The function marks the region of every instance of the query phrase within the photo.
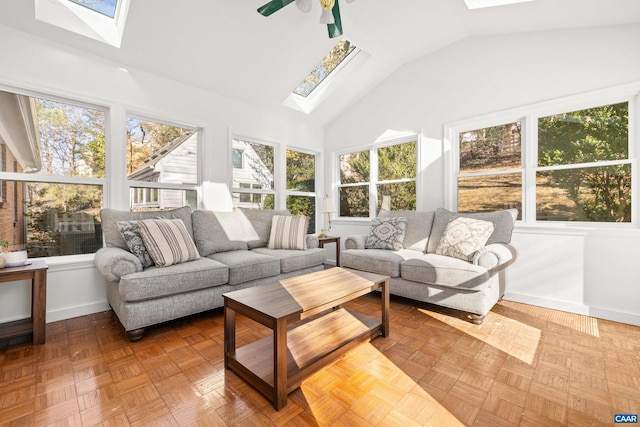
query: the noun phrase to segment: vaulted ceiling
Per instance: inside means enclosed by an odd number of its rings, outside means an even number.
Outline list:
[[[303,14],[292,4],[269,17],[260,16],[255,10],[267,0],[132,0],[121,48],[115,48],[36,20],[33,0],[0,0],[0,23],[112,60],[124,67],[141,69],[251,104],[323,125],[328,123],[403,64],[467,37],[498,34],[633,24],[640,22],[640,0],[541,0],[500,7],[468,10],[463,0],[360,0],[340,3],[345,37],[365,52],[366,59],[347,75],[317,108],[307,115],[281,105],[286,97],[338,41],[327,37],[326,26],[318,24],[320,5],[314,3],[312,13]],[[464,58],[460,58],[460,66],[465,67]]]

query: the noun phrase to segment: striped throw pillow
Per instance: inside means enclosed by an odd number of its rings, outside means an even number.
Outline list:
[[[307,248],[306,243],[306,237],[309,219],[305,216],[286,216],[274,215],[272,219],[272,223],[268,247],[270,249],[291,249],[304,250]]]
[[[147,219],[138,222],[138,231],[149,254],[157,267],[164,267],[200,258],[198,251],[182,220],[178,219]]]

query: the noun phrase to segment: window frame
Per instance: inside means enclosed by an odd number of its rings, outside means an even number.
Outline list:
[[[139,120],[152,122],[160,124],[178,127],[193,131],[197,136],[197,149],[199,154],[196,156],[197,160],[196,182],[193,184],[186,184],[166,183],[154,181],[140,181],[128,179],[128,173],[126,170],[126,151],[128,148],[126,140],[124,144],[124,151],[125,174],[123,180],[127,188],[129,196],[127,205],[129,210],[135,207],[133,205],[143,208],[149,204],[145,203],[139,204],[134,204],[132,199],[133,193],[139,189],[158,189],[158,203],[160,203],[162,196],[160,190],[179,190],[183,191],[183,207],[187,200],[186,191],[193,191],[197,192],[202,183],[202,161],[203,139],[203,128],[174,121],[156,117],[146,114],[139,114],[132,110],[126,110],[124,116],[125,130],[126,132],[126,124],[129,118],[134,118]]]
[[[232,198],[234,193],[242,194],[243,193],[249,193],[253,201],[253,194],[268,195],[273,195],[274,199],[274,210],[282,209],[283,204],[281,195],[279,190],[282,186],[280,181],[285,179],[281,178],[283,165],[285,165],[285,161],[280,158],[282,150],[280,144],[269,140],[265,138],[258,138],[250,137],[240,134],[231,134],[230,141],[229,160],[228,164],[232,167],[229,168],[229,187]],[[233,150],[237,149],[233,145],[236,140],[249,143],[265,145],[273,148],[274,163],[273,180],[274,189],[265,189],[243,188],[234,186],[235,172],[240,169],[233,168]],[[246,150],[243,150],[243,166],[246,166]],[[247,183],[246,179],[238,178],[238,186],[242,183]]]
[[[113,18],[84,6],[68,0],[35,0],[35,15],[36,19],[58,27],[112,46],[116,48],[120,48],[125,28],[131,0],[118,0]]]
[[[453,211],[457,210],[458,202],[457,178],[461,177],[459,159],[460,155],[459,134],[468,131],[520,121],[522,125],[521,137],[522,175],[522,213],[518,224],[542,228],[562,228],[567,227],[580,228],[619,228],[638,227],[640,217],[638,211],[640,206],[637,161],[639,129],[640,121],[638,106],[640,102],[640,83],[620,86],[520,107],[480,116],[444,125],[444,139],[445,207]],[[536,177],[538,172],[554,170],[568,170],[586,167],[600,167],[622,164],[629,164],[631,168],[631,221],[625,222],[568,221],[538,220],[536,216]],[[628,158],[619,160],[602,160],[588,163],[545,166],[538,166],[538,119],[552,115],[573,112],[617,103],[628,103]],[[505,171],[496,171],[489,174],[503,173]],[[483,172],[474,175],[485,175]]]
[[[410,182],[415,182],[416,188],[416,211],[421,205],[420,179],[421,173],[421,139],[419,133],[411,133],[398,137],[381,139],[370,146],[341,151],[334,153],[335,174],[334,179],[336,191],[332,198],[332,201],[337,210],[337,216],[338,220],[369,220],[377,216],[378,197],[377,194],[377,186],[383,184],[388,184]],[[408,143],[416,143],[416,174],[414,178],[405,178],[393,180],[379,180],[378,159],[378,149],[391,146],[405,144]],[[369,217],[353,217],[340,215],[340,205],[339,200],[341,188],[355,187],[358,186],[368,186],[369,198]],[[341,180],[340,157],[352,153],[364,152],[369,151],[370,164],[369,167],[369,181],[354,183],[342,184]]]
[[[41,99],[75,107],[101,111],[104,115],[104,136],[105,170],[102,178],[81,176],[49,175],[36,173],[18,172],[9,172],[5,170],[7,155],[3,156],[3,166],[0,170],[0,185],[4,187],[11,182],[14,184],[14,198],[18,196],[15,189],[19,185],[25,186],[29,183],[37,183],[65,185],[83,185],[100,187],[102,196],[102,209],[108,206],[109,175],[110,145],[111,108],[105,105],[89,102],[68,96],[62,96],[51,93],[25,89],[8,85],[0,84],[0,91],[9,92],[19,96]],[[85,257],[93,257],[95,253],[81,253],[77,254],[62,254],[42,257],[48,259],[55,259],[73,257],[75,259]],[[12,214],[14,222],[18,221],[17,200],[13,200],[14,205]],[[25,249],[29,243],[25,241]],[[2,149],[7,149],[4,143]],[[26,217],[26,208],[24,213]]]
[[[285,167],[284,174],[284,185],[285,193],[284,197],[285,203],[285,209],[288,196],[301,197],[309,197],[314,199],[314,208],[315,218],[310,219],[315,225],[315,232],[317,232],[320,218],[319,216],[320,212],[319,211],[322,197],[318,197],[319,191],[318,192],[319,179],[318,172],[320,165],[320,153],[315,151],[291,146],[286,146],[284,150],[284,163]],[[314,156],[314,191],[310,192],[300,191],[287,189],[286,180],[287,172],[286,155],[287,151],[293,151]]]

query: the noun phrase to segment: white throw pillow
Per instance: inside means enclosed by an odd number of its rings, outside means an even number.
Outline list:
[[[475,252],[483,248],[494,230],[494,226],[492,222],[463,217],[456,217],[447,224],[436,250],[436,254],[458,258],[467,261],[472,261]]]
[[[268,247],[270,249],[286,249],[307,250],[306,240],[309,218],[301,215],[293,216],[289,216],[273,215]]]

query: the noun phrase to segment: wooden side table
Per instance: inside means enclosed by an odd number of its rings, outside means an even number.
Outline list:
[[[320,248],[324,248],[324,245],[328,243],[335,243],[336,245],[336,267],[340,267],[340,237],[332,236],[327,236],[323,238],[318,237],[319,245]]]
[[[34,345],[45,344],[46,296],[47,273],[48,265],[42,260],[33,260],[30,265],[26,265],[21,267],[11,267],[0,269],[0,284],[3,283],[27,279],[31,280],[32,284],[31,318],[25,319],[0,324],[0,340],[32,334]]]

